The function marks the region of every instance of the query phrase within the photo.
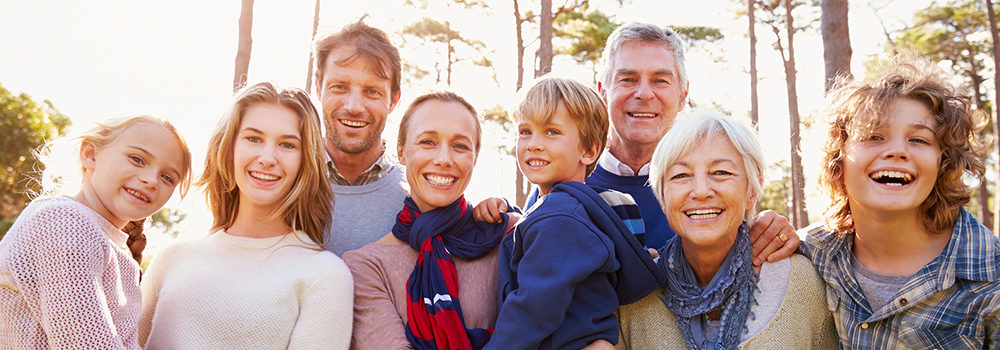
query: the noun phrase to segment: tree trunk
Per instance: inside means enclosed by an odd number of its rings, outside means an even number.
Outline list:
[[[757,88],[758,84],[758,74],[756,66],[756,44],[757,40],[755,34],[755,27],[756,21],[754,13],[755,5],[755,0],[748,0],[748,4],[747,15],[749,24],[748,31],[748,35],[750,42],[750,85],[751,111],[750,111],[753,129],[759,132],[759,119],[758,92]],[[760,212],[762,207],[759,200],[755,207],[755,212]]]
[[[997,106],[1000,104],[1000,35],[998,35],[997,21],[993,5],[991,0],[985,0],[991,30],[994,58],[994,69],[995,75],[994,79],[995,87],[995,99],[993,105],[993,131],[996,138],[1000,133],[1000,107]],[[994,210],[1000,210],[1000,179],[996,183],[996,188],[994,192]],[[1000,236],[1000,220],[995,220],[992,227],[994,234]],[[1000,154],[1000,140],[994,140],[994,146],[996,151]],[[995,171],[1000,175],[1000,162],[995,163]]]
[[[822,0],[821,9],[822,13],[821,28],[824,50],[825,72],[825,92],[830,90],[838,75],[845,75],[853,79],[850,68],[850,63],[852,54],[848,26],[848,0]]]
[[[975,53],[969,53],[970,68],[967,75],[969,76],[973,89],[973,97],[976,104],[976,109],[985,112],[986,99],[982,88],[985,78],[979,75],[980,68],[975,59]],[[981,223],[987,227],[993,227],[993,214],[990,210],[988,205],[989,201],[989,197],[988,186],[984,185],[988,182],[983,179],[979,192],[979,196],[980,214],[979,219]]]
[[[453,38],[451,37],[450,22],[445,20],[445,28],[447,39],[446,43],[447,57],[446,72],[447,86],[451,87],[451,83],[452,65],[453,64],[452,57],[453,51],[454,51],[452,43]]]
[[[520,16],[518,0],[513,0],[516,30],[517,56],[517,70],[516,91],[520,90],[523,84],[524,66],[523,61],[525,48],[522,33],[522,25],[525,20]],[[526,201],[527,194],[525,188],[525,181],[523,175],[520,171],[519,167],[515,167],[516,194],[515,199],[516,205],[523,208]]]
[[[307,70],[307,78],[304,90],[308,92],[312,90],[312,82],[314,59],[313,53],[310,47],[309,54],[309,58]],[[320,9],[320,0],[316,0],[314,14],[314,18],[310,42],[311,43],[315,38],[318,28]]]
[[[808,225],[808,217],[805,209],[804,176],[800,155],[800,119],[798,111],[796,85],[796,76],[793,39],[795,29],[793,25],[792,6],[791,0],[785,0],[786,14],[786,23],[788,51],[788,58],[784,63],[788,99],[790,131],[792,186],[793,193],[792,224],[795,228],[802,228]]]
[[[538,68],[535,73],[536,78],[551,72],[553,57],[553,48],[552,44],[553,30],[552,0],[541,0],[540,25],[540,43],[538,51]]]
[[[253,11],[253,0],[242,0],[241,12],[239,20],[239,32],[238,47],[235,62],[235,68],[233,84],[234,93],[246,84],[249,64],[251,55],[252,37],[251,39]]]

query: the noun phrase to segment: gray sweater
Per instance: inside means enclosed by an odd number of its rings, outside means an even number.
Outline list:
[[[395,222],[396,216],[402,208],[403,199],[408,195],[408,189],[402,165],[396,165],[381,179],[375,182],[359,186],[345,186],[332,183],[334,195],[334,206],[331,227],[327,234],[327,249],[340,256],[347,251],[356,249],[373,242],[390,232]]]

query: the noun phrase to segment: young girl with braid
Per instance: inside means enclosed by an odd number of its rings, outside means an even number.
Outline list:
[[[46,167],[43,177],[43,195],[30,203],[19,216],[0,243],[0,349],[140,349],[137,340],[140,305],[139,265],[145,240],[141,233],[142,220],[159,210],[178,187],[183,195],[190,181],[190,153],[184,140],[169,122],[148,115],[106,121],[70,141],[78,162],[59,159],[59,150],[51,145],[40,155]],[[57,195],[76,183],[75,178],[81,178],[80,189],[75,195]],[[61,174],[59,167],[71,163],[75,168]]]

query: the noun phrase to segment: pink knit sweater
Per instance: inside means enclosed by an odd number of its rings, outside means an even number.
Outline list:
[[[70,197],[62,196],[32,201],[20,215],[0,243],[0,349],[139,349],[137,341],[137,323],[140,309],[139,268],[125,245],[127,236],[98,214]]]
[[[343,258],[353,274],[355,286],[353,338],[350,349],[413,349],[405,336],[406,310],[406,283],[417,259],[417,252],[408,245],[371,243],[359,249],[345,253]],[[497,264],[498,250],[494,249],[491,253],[472,262],[454,258],[458,277],[459,298],[463,311],[466,328],[494,328],[497,317],[496,285],[498,276]]]

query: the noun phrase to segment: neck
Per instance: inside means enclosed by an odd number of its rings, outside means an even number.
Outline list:
[[[862,211],[852,211],[855,227],[853,250],[854,257],[871,271],[884,275],[903,276],[915,274],[924,266],[939,255],[947,244],[951,236],[951,230],[944,232],[934,232],[924,226],[917,211],[893,215],[882,213],[866,213]]]
[[[110,222],[117,228],[122,229],[128,221],[116,217],[102,204],[96,194],[94,193],[92,188],[85,188],[72,197],[85,206],[86,206],[97,213]]]
[[[292,231],[291,226],[286,223],[281,215],[271,215],[271,208],[262,208],[251,205],[241,201],[236,218],[232,226],[226,229],[227,233],[236,236],[255,238],[267,238],[274,237],[286,234]]]
[[[682,248],[686,260],[694,273],[698,286],[702,288],[706,287],[711,281],[721,267],[732,247],[735,242],[735,235],[734,240],[730,241],[727,245],[715,247],[701,247],[690,244],[684,244],[682,239]]]
[[[354,182],[362,173],[373,165],[384,152],[384,146],[379,144],[369,149],[357,154],[348,154],[338,149],[328,140],[326,144],[326,150],[338,172],[349,182]]]
[[[607,146],[607,151],[622,163],[630,167],[634,173],[638,173],[639,169],[650,162],[656,147],[656,144],[649,145],[633,144],[628,143],[618,137],[615,133],[612,133]]]

